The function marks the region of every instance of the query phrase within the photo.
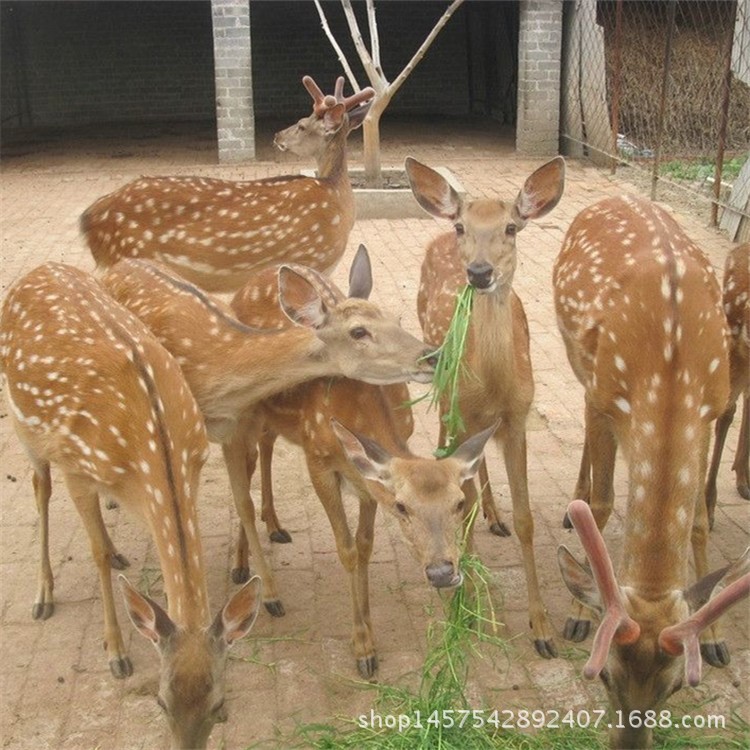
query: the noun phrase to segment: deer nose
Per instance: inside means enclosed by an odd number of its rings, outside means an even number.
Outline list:
[[[280,131],[275,134],[274,139],[274,146],[283,152],[287,150],[286,146],[281,140],[282,132]]]
[[[483,290],[487,289],[493,284],[494,270],[493,266],[486,262],[476,262],[469,265],[466,270],[469,283],[477,290]]]
[[[455,587],[461,583],[463,579],[461,575],[456,573],[454,565],[449,561],[445,560],[439,563],[431,563],[425,569],[425,573],[428,580],[435,588]]]
[[[430,349],[425,349],[419,361],[424,363],[434,370],[437,366],[439,355],[437,351]]]

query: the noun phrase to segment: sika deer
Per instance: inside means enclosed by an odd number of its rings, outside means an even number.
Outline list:
[[[154,643],[161,656],[160,702],[167,715],[174,748],[204,748],[213,724],[220,718],[223,701],[223,670],[228,647],[250,630],[259,606],[259,581],[255,579],[234,595],[211,623],[196,508],[199,473],[208,453],[205,429],[196,404],[176,362],[133,315],[112,300],[92,277],[68,266],[51,262],[32,271],[13,286],[4,304],[0,324],[0,353],[11,417],[17,433],[32,462],[34,491],[40,519],[41,561],[38,592],[32,612],[34,619],[47,619],[54,613],[53,580],[48,551],[48,509],[51,492],[50,463],[61,469],[69,491],[87,531],[100,580],[104,612],[104,636],[111,672],[119,679],[133,674],[115,612],[110,567],[123,568],[128,562],[116,552],[100,515],[99,494],[111,495],[145,520],[157,549],[169,606],[167,612],[120,577],[125,600],[135,627]]]
[[[412,159],[406,159],[406,168],[415,198],[432,215],[452,221],[456,231],[438,237],[428,245],[422,268],[417,308],[425,339],[436,346],[442,342],[450,323],[457,294],[468,281],[475,291],[465,356],[466,370],[459,383],[459,409],[468,434],[472,434],[500,421],[495,437],[502,445],[513,506],[514,527],[520,539],[528,592],[531,626],[537,652],[546,659],[557,655],[539,590],[533,547],[533,522],[528,495],[525,423],[532,403],[534,386],[529,351],[529,333],[523,305],[511,287],[516,266],[516,235],[529,221],[545,215],[558,203],[564,188],[565,164],[559,156],[530,175],[513,203],[497,200],[477,200],[464,203],[442,175]],[[493,502],[486,466],[479,467],[483,510],[492,532],[505,537],[510,533],[499,518]],[[478,501],[473,481],[464,487],[469,507]],[[444,424],[441,418],[440,443],[444,442]]]
[[[318,376],[343,375],[381,384],[411,380],[430,381],[435,363],[426,347],[373,304],[354,295],[329,310],[314,285],[292,267],[282,265],[276,270],[282,308],[296,325],[286,330],[262,331],[243,325],[232,315],[230,309],[156,264],[137,260],[123,260],[106,273],[102,282],[112,296],[138,316],[179,362],[205,420],[209,439],[221,443],[236,506],[261,578],[266,609],[274,616],[284,615],[270,568],[265,559],[257,532],[246,467],[247,445],[256,445],[260,427],[252,412],[261,400]],[[371,286],[369,262],[365,253],[359,255],[352,267],[352,287]],[[331,283],[312,269],[319,288]]]
[[[723,289],[723,303],[730,330],[729,364],[730,368],[730,395],[728,408],[716,422],[714,447],[706,484],[706,499],[710,529],[713,528],[714,515],[717,496],[716,484],[721,456],[728,431],[734,417],[737,400],[743,395],[742,418],[735,458],[732,468],[736,475],[737,492],[744,498],[750,500],[750,470],[749,465],[750,443],[750,243],[734,247],[726,259]]]
[[[455,462],[437,462],[412,455],[405,443],[414,428],[410,409],[404,405],[410,396],[404,385],[377,386],[346,378],[319,378],[263,401],[256,414],[267,430],[260,442],[263,518],[273,541],[292,541],[288,533],[280,527],[273,505],[270,471],[273,443],[277,434],[302,447],[311,481],[331,523],[340,560],[350,578],[354,625],[352,641],[359,673],[365,678],[373,677],[378,666],[370,613],[368,567],[372,550],[375,514],[379,503],[398,518],[402,531],[424,571],[427,581],[436,588],[456,583],[459,551],[456,543],[463,517],[463,498],[460,487],[462,476],[472,476],[488,434],[466,442]],[[273,302],[279,295],[272,268],[257,274],[234,299],[232,307],[239,320],[251,326],[288,328],[290,322]],[[356,535],[352,534],[342,500],[342,483],[349,483],[360,501]],[[237,582],[244,580],[249,571],[246,541],[241,531],[234,574]],[[328,306],[340,304],[340,295],[331,284],[321,291]],[[249,446],[248,469],[251,477],[256,464],[255,446]],[[374,460],[383,464],[378,471],[375,477]],[[350,427],[365,438],[350,433],[342,424]],[[315,277],[301,267],[299,273],[308,273],[313,284]]]
[[[335,95],[324,96],[311,77],[305,76],[302,81],[313,99],[313,113],[275,136],[276,147],[304,156],[316,157],[318,178],[295,175],[240,182],[198,177],[142,177],[97,200],[81,215],[81,230],[99,269],[108,268],[124,257],[154,259],[208,291],[231,292],[238,290],[254,270],[287,261],[302,263],[325,273],[332,271],[343,255],[354,220],[354,198],[347,167],[346,140],[350,131],[361,125],[375,92],[369,87],[349,97],[343,97],[344,77],[336,81]]]
[[[656,708],[681,685],[680,634],[691,610],[706,603],[722,574],[708,575],[706,551],[707,523],[703,491],[711,421],[724,412],[729,392],[726,321],[721,308],[720,289],[708,260],[666,212],[646,201],[629,197],[608,198],[578,213],[569,230],[553,270],[554,294],[558,323],[574,373],[585,388],[586,443],[591,464],[590,507],[599,530],[605,526],[614,502],[613,471],[618,444],[628,458],[628,499],[625,514],[624,543],[618,585],[598,532],[587,516],[585,503],[575,503],[575,524],[594,570],[594,579],[564,550],[559,557],[564,579],[577,601],[604,614],[584,676],[601,675],[614,709],[621,710],[625,728],[612,730],[612,747],[646,747],[650,742],[650,731],[638,725],[638,713]],[[696,685],[700,669],[697,635],[713,621],[702,609],[685,650],[686,681]],[[704,658],[718,667],[728,662],[728,651],[713,639],[702,646]],[[588,632],[588,622],[573,617],[566,624],[565,635],[579,641]],[[686,592],[691,540],[699,583]],[[726,572],[730,579],[745,573],[747,559]],[[707,607],[727,606],[722,595]],[[590,539],[597,538],[597,549],[592,552]]]

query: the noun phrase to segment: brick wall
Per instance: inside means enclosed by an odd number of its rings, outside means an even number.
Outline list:
[[[531,155],[552,155],[558,153],[559,135],[561,41],[562,37],[562,0],[524,0],[521,4],[519,31],[519,61],[516,147],[519,153]]]

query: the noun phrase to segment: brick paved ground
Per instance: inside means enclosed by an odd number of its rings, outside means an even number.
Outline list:
[[[163,720],[154,699],[158,668],[154,650],[134,631],[121,609],[121,620],[136,672],[125,682],[112,679],[101,648],[102,614],[96,575],[83,529],[58,479],[51,504],[51,546],[57,607],[54,618],[40,624],[29,617],[38,573],[37,522],[27,462],[5,418],[0,421],[2,543],[0,549],[2,592],[1,650],[3,747],[12,750],[47,748],[165,748]],[[371,695],[358,689],[349,645],[350,613],[348,586],[334,550],[330,528],[306,478],[299,450],[279,443],[276,456],[276,483],[279,515],[294,537],[293,545],[266,545],[288,614],[277,620],[262,612],[250,638],[235,649],[226,673],[230,722],[214,730],[210,747],[240,749],[259,739],[268,747],[285,746],[278,737],[299,722],[355,715],[370,707]],[[192,173],[244,179],[299,170],[293,161],[274,162],[266,149],[256,164],[232,168],[217,167],[209,132],[190,133],[176,127],[154,139],[143,133],[98,132],[81,142],[58,135],[7,145],[2,167],[2,294],[19,275],[48,260],[62,260],[91,270],[92,263],[77,232],[77,217],[92,200],[141,174]],[[529,436],[529,484],[536,521],[536,546],[543,594],[558,636],[569,605],[556,565],[556,548],[563,540],[578,551],[577,542],[559,524],[576,477],[582,434],[582,392],[567,363],[552,309],[551,266],[572,217],[588,203],[631,187],[584,164],[570,162],[565,196],[553,213],[519,235],[519,265],[515,282],[529,317],[537,389]],[[558,642],[562,658],[544,662],[533,651],[526,624],[524,582],[517,539],[495,539],[480,525],[477,548],[493,574],[493,587],[510,642],[509,654],[485,663],[473,674],[472,695],[491,706],[557,709],[604,706],[600,684],[585,684],[579,676],[586,650]],[[383,682],[397,682],[422,662],[429,611],[440,604],[401,541],[397,525],[379,515],[372,569],[372,606]],[[384,164],[399,164],[408,152],[425,162],[450,166],[472,196],[514,196],[526,175],[541,162],[516,158],[507,143],[479,127],[462,135],[413,127],[402,130],[385,142]],[[414,302],[424,242],[443,228],[429,217],[398,221],[370,220],[355,225],[346,258],[335,276],[342,283],[354,248],[364,241],[373,257],[377,301],[403,313],[403,326],[418,333]],[[696,713],[747,714],[750,644],[746,607],[738,607],[725,621],[734,660],[726,670],[705,669],[700,688],[684,691],[670,705]],[[200,514],[212,603],[216,608],[231,590],[229,540],[237,525],[219,452],[215,445],[202,478]],[[708,553],[715,567],[738,555],[746,546],[750,505],[736,495],[727,450],[719,478],[719,510]],[[121,511],[106,511],[106,521],[116,545],[131,559],[130,578],[159,592],[158,564],[143,528]],[[675,212],[720,270],[730,244],[696,216]],[[436,438],[436,416],[419,408],[412,448],[427,454]],[[489,464],[503,512],[510,513],[506,479],[496,448],[489,448]],[[616,554],[622,533],[621,501],[605,533]],[[619,465],[617,487],[622,501],[625,474]],[[736,444],[736,424],[727,445]],[[362,150],[354,143],[354,162]]]

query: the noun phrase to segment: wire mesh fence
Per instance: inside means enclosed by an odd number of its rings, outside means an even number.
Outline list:
[[[565,4],[565,33],[563,42],[562,123],[563,148],[572,155],[588,155],[591,159],[614,170],[624,165],[639,168],[641,179],[649,180],[653,199],[667,188],[680,188],[703,200],[714,222],[720,220],[733,239],[750,240],[750,42],[750,0],[577,0]]]

